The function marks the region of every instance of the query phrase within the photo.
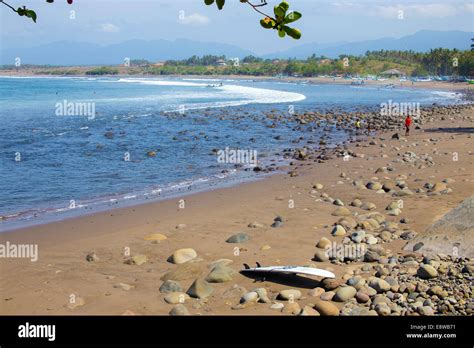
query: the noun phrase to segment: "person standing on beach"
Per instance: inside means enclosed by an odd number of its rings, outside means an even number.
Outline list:
[[[406,131],[405,136],[409,136],[410,128],[412,124],[412,120],[410,116],[408,115],[405,120],[405,127]]]
[[[359,130],[361,126],[361,123],[359,119],[357,119],[355,123],[355,126],[357,130]]]

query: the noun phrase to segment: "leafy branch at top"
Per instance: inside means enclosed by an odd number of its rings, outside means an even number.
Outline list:
[[[17,9],[2,0],[0,0],[1,3],[8,7],[14,12],[15,12],[20,16],[25,16],[32,19],[36,24],[36,22],[37,16],[35,12],[35,11],[28,9],[24,6]]]
[[[288,2],[283,1],[278,5],[274,7],[274,15],[269,15],[265,13],[260,9],[268,5],[267,0],[261,0],[260,4],[255,4],[248,0],[238,0],[242,3],[246,3],[256,12],[264,16],[260,21],[261,26],[266,29],[272,29],[277,30],[279,36],[284,37],[287,35],[295,39],[301,39],[301,31],[287,25],[298,20],[302,17],[301,13],[294,11],[288,13],[289,7]],[[16,9],[12,6],[3,0],[0,0],[1,3],[9,8],[20,16],[25,16],[32,19],[36,23],[37,16],[35,11],[28,9],[24,6]],[[216,4],[219,10],[222,10],[225,4],[225,0],[204,0],[205,4],[208,5]],[[74,0],[67,0],[67,4],[72,4]],[[54,0],[46,0],[47,3],[54,3]]]
[[[278,5],[274,7],[274,15],[268,15],[259,9],[267,5],[266,0],[262,0],[261,4],[254,4],[247,0],[240,0],[241,3],[247,3],[253,10],[266,17],[260,20],[261,26],[266,29],[272,29],[277,30],[279,36],[284,37],[287,35],[295,39],[301,39],[301,31],[295,28],[293,28],[287,25],[296,21],[302,17],[302,14],[296,11],[288,13],[289,7],[289,2],[283,1]],[[216,4],[219,10],[222,10],[225,4],[225,0],[204,0],[205,4],[208,5]]]

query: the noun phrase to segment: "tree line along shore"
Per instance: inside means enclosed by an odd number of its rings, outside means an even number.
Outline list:
[[[134,59],[124,58],[124,64],[103,66],[49,66],[27,65],[18,66],[10,65],[2,66],[0,72],[14,74],[51,75],[63,76],[86,75],[92,76],[113,75],[201,75],[205,76],[226,75],[257,76],[317,77],[322,76],[381,77],[410,77],[431,76],[444,81],[467,81],[474,75],[474,51],[438,48],[425,53],[410,51],[392,51],[388,50],[368,51],[363,56],[342,55],[334,59],[313,55],[305,59],[265,59],[253,56],[248,56],[242,59],[214,55],[196,56],[181,60],[169,60],[161,62],[153,62],[143,59]]]

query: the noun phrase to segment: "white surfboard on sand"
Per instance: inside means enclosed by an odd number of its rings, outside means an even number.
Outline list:
[[[252,273],[254,272],[259,273],[284,273],[299,274],[303,274],[317,276],[327,278],[335,278],[335,275],[331,272],[326,270],[315,268],[310,267],[294,266],[275,266],[261,267],[251,268],[245,265],[245,269],[241,270],[241,272],[245,272]]]

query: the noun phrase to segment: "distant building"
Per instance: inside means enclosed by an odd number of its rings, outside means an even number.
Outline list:
[[[227,64],[225,60],[221,59],[218,59],[220,60],[216,60],[218,61],[216,62],[218,66],[227,66]]]
[[[330,59],[325,58],[327,59],[322,59],[318,62],[321,62],[319,63],[323,65],[327,64],[329,64],[333,61]]]
[[[165,63],[163,62],[156,62],[158,63],[154,63],[153,66],[160,67],[165,65]]]

